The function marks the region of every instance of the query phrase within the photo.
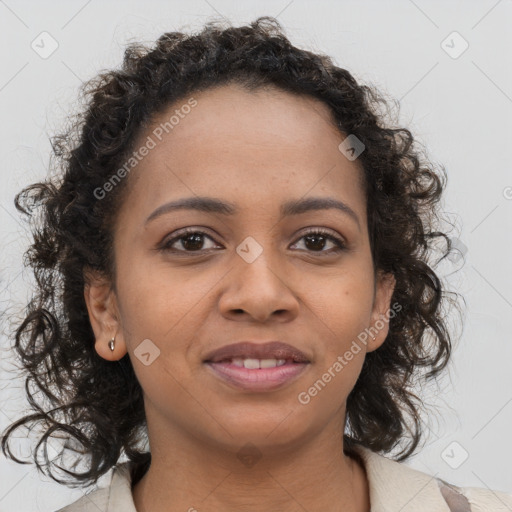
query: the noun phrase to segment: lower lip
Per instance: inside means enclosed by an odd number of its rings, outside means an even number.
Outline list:
[[[212,369],[215,375],[238,388],[251,391],[272,391],[295,379],[305,370],[309,363],[286,363],[285,365],[269,368],[252,369],[236,366],[229,362],[218,362],[220,363],[207,362],[207,366]]]

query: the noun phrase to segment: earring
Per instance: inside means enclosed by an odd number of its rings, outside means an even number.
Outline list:
[[[111,351],[115,351],[114,350],[115,337],[113,337],[108,343],[108,345]]]

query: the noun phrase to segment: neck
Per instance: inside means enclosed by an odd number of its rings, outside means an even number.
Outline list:
[[[297,512],[307,510],[321,510],[325,512],[366,512],[370,509],[368,484],[364,467],[357,456],[344,454],[342,435],[330,436],[325,432],[309,442],[302,442],[286,449],[257,447],[252,450],[248,447],[232,452],[199,444],[186,436],[172,443],[153,435],[151,466],[141,480],[134,485],[132,491],[137,512],[192,512],[204,510],[211,512],[233,512],[243,510],[247,512],[260,512],[264,510],[279,510],[283,512]]]

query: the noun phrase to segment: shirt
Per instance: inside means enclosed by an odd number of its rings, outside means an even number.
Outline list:
[[[476,487],[457,487],[426,473],[419,471],[356,444],[352,449],[360,456],[366,471],[369,488],[371,512],[512,512],[512,494]],[[95,489],[68,506],[55,512],[136,512],[131,490],[131,471],[133,462],[127,461],[114,466],[111,476],[110,483],[105,487]]]

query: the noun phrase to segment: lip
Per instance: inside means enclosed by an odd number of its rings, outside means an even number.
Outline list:
[[[271,359],[280,359],[291,360],[295,363],[310,363],[309,358],[301,351],[295,347],[279,341],[259,342],[242,341],[234,344],[226,345],[209,353],[204,360],[205,363],[217,363],[231,359],[236,358]]]
[[[245,341],[224,346],[209,353],[203,361],[212,371],[214,375],[233,387],[248,391],[273,391],[294,380],[305,371],[311,362],[307,355],[295,347],[279,341],[259,342]],[[286,360],[285,364],[276,367],[251,369],[234,365],[232,359],[267,359]]]
[[[309,367],[309,363],[298,363],[288,362],[281,366],[277,366],[272,368],[248,369],[235,366],[229,362],[205,362],[206,366],[212,371],[214,375],[229,385],[238,389],[255,392],[267,392],[275,390],[296,379]]]

